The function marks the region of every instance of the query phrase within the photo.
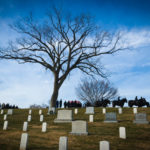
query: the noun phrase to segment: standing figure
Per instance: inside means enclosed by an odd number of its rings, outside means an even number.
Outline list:
[[[62,106],[62,99],[61,98],[59,103],[60,105],[60,109]]]

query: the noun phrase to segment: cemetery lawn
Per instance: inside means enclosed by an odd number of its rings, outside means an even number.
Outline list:
[[[117,112],[117,117],[118,123],[103,123],[105,117],[102,113],[102,108],[95,108],[94,121],[93,123],[89,123],[89,115],[85,114],[85,108],[79,108],[77,116],[74,113],[74,120],[84,120],[88,122],[88,128],[89,136],[83,135],[82,136],[76,135],[72,135],[68,133],[71,132],[71,123],[54,123],[54,119],[56,118],[56,115],[47,115],[48,109],[43,109],[44,118],[44,122],[48,122],[47,133],[41,133],[41,127],[42,123],[38,120],[40,119],[39,113],[39,109],[32,109],[32,120],[29,124],[27,133],[29,134],[29,138],[28,143],[27,150],[58,150],[59,140],[59,136],[68,136],[68,150],[99,150],[99,141],[106,140],[110,142],[110,150],[150,150],[150,124],[141,125],[133,124],[134,116],[132,108],[123,108],[123,114],[118,114],[118,108],[107,108],[107,112]],[[0,150],[19,150],[21,134],[24,132],[22,130],[23,126],[23,122],[27,120],[29,109],[15,109],[13,115],[7,116],[8,124],[8,130],[3,131],[3,122],[4,124],[3,117],[4,115],[0,115]],[[122,126],[126,128],[127,139],[119,139],[119,127]],[[147,113],[148,121],[150,121],[150,108],[138,108],[138,112]],[[4,110],[5,115],[7,113],[7,110]]]

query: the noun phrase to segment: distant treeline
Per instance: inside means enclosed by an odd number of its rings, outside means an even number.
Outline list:
[[[3,103],[1,104],[0,102],[0,108],[5,109],[18,109],[19,107],[15,105],[10,105],[8,102],[7,104]]]

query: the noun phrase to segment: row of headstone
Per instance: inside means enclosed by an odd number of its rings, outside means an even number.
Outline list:
[[[59,139],[59,150],[68,150],[68,137],[64,136],[61,136]],[[28,134],[27,133],[23,133],[21,136],[20,146],[20,150],[26,150],[28,142]],[[110,150],[110,145],[108,141],[100,141],[99,144],[99,150]]]
[[[28,115],[27,121],[30,122],[32,120],[32,116],[30,115]],[[43,122],[44,118],[44,116],[42,115],[40,115],[40,122]]]
[[[94,107],[86,107],[86,111],[85,114],[94,114]],[[118,109],[118,113],[121,114],[122,114],[123,110],[122,112],[122,108],[119,107]],[[136,114],[137,112],[137,108],[133,108],[133,113]],[[106,112],[106,108],[103,108],[102,111],[103,114],[107,113]],[[75,114],[76,114],[76,113],[75,112]]]
[[[123,110],[122,112],[122,108],[118,108],[118,113],[121,114],[122,114]],[[102,111],[103,114],[106,114],[106,108],[103,108]]]
[[[47,128],[47,124],[48,123],[44,122],[42,124],[42,132],[46,132]],[[24,122],[23,127],[23,131],[26,132],[28,128],[28,122]]]
[[[20,150],[26,150],[28,142],[28,134],[26,133],[22,133],[21,137],[20,146]],[[47,128],[47,124],[48,123],[44,122],[42,124],[42,132],[46,132]],[[27,131],[28,126],[28,122],[24,122],[23,127],[23,131]]]
[[[72,122],[73,120],[73,115],[72,110],[58,110],[57,117],[54,121],[56,123],[61,123]],[[105,118],[104,122],[107,123],[117,123],[118,121],[117,122],[117,117],[116,113],[112,112],[107,113],[105,114]],[[143,123],[147,124],[148,123],[146,114],[142,113],[139,113],[135,114],[135,121],[132,122],[137,123],[141,123],[145,124]],[[89,122],[93,122],[94,121],[94,117],[93,115],[89,115]]]
[[[13,113],[13,109],[8,109],[7,113],[8,115],[12,115]],[[4,110],[2,109],[0,113],[0,114],[4,114]]]
[[[68,137],[64,136],[61,136],[59,139],[59,150],[68,150]],[[100,141],[99,144],[99,150],[110,150],[110,145],[108,141]]]

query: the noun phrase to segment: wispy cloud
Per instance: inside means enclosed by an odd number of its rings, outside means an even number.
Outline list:
[[[121,29],[121,34],[122,32],[124,42],[130,47],[133,48],[137,48],[145,46],[150,45],[150,29],[134,29],[126,30],[128,29],[123,29],[122,31]]]

